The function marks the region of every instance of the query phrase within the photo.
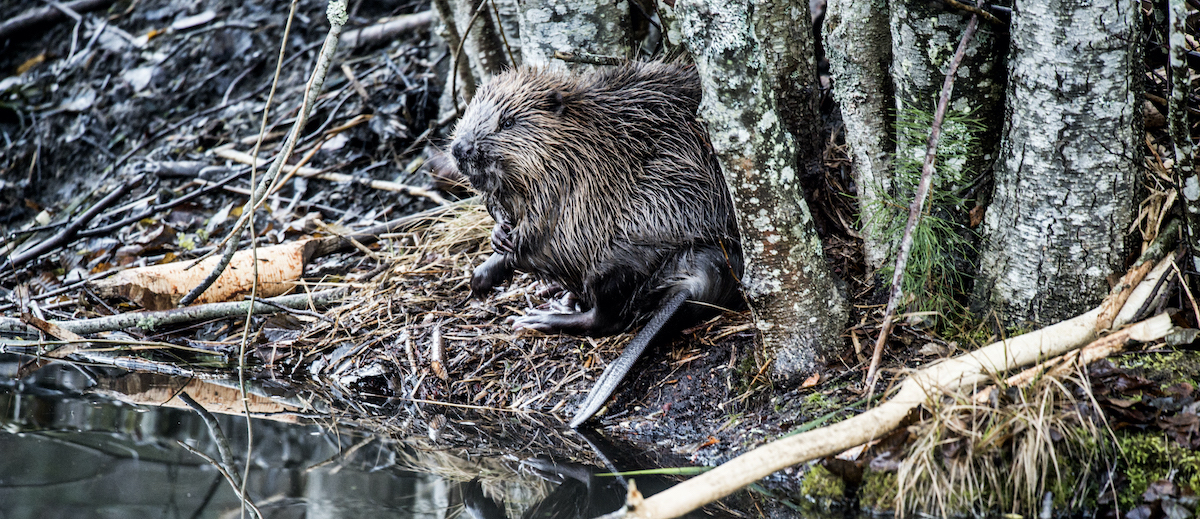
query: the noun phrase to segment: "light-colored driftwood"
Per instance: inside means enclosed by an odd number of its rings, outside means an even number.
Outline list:
[[[730,494],[739,489],[788,466],[834,454],[885,435],[897,427],[908,413],[930,399],[961,388],[984,384],[998,374],[1060,355],[1090,343],[1097,337],[1096,323],[1103,310],[1103,305],[1086,313],[1043,329],[989,345],[976,351],[943,361],[916,372],[906,379],[892,398],[874,409],[835,424],[779,440],[750,451],[712,470],[644,500],[617,513],[626,517],[657,519],[677,517]],[[1129,339],[1146,342],[1163,338],[1172,328],[1170,318],[1164,314],[1136,323],[1126,330]],[[1166,269],[1156,269],[1142,281],[1123,306],[1136,310],[1144,301],[1154,285]],[[1120,326],[1131,312],[1121,311],[1112,326]]]

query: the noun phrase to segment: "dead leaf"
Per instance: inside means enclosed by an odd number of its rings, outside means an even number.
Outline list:
[[[801,384],[800,388],[810,388],[815,386],[819,383],[821,378],[820,373],[815,373],[809,377]]]

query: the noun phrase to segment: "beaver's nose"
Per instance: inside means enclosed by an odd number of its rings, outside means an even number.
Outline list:
[[[464,138],[459,138],[452,143],[451,150],[452,154],[457,162],[461,164],[465,163],[474,151],[474,146]]]

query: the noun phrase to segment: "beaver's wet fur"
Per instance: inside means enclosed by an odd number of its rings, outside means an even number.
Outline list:
[[[480,193],[496,223],[492,240],[496,253],[473,272],[471,291],[482,296],[520,269],[564,288],[577,298],[581,312],[532,310],[513,321],[518,328],[592,335],[614,334],[651,320],[602,377],[583,408],[595,407],[571,423],[574,427],[596,411],[659,329],[684,327],[716,313],[716,308],[741,308],[744,304],[737,282],[742,273],[742,254],[731,200],[705,130],[696,118],[701,96],[700,80],[693,66],[663,63],[635,63],[581,76],[523,67],[503,74],[479,90],[459,122],[450,148],[458,167]]]

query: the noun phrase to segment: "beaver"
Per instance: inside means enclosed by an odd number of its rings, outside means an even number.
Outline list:
[[[638,324],[648,323],[604,372],[569,425],[574,429],[597,412],[648,345],[664,330],[678,330],[716,314],[722,308],[744,308],[738,280],[744,271],[740,240],[731,200],[706,131],[696,117],[701,97],[700,79],[693,66],[643,61],[578,76],[528,66],[504,72],[478,91],[458,123],[450,147],[453,157],[496,221],[491,237],[494,253],[472,273],[471,292],[478,297],[508,280],[517,268],[569,293],[578,303],[571,309],[531,310],[512,320],[515,328],[596,336],[620,333]]]

